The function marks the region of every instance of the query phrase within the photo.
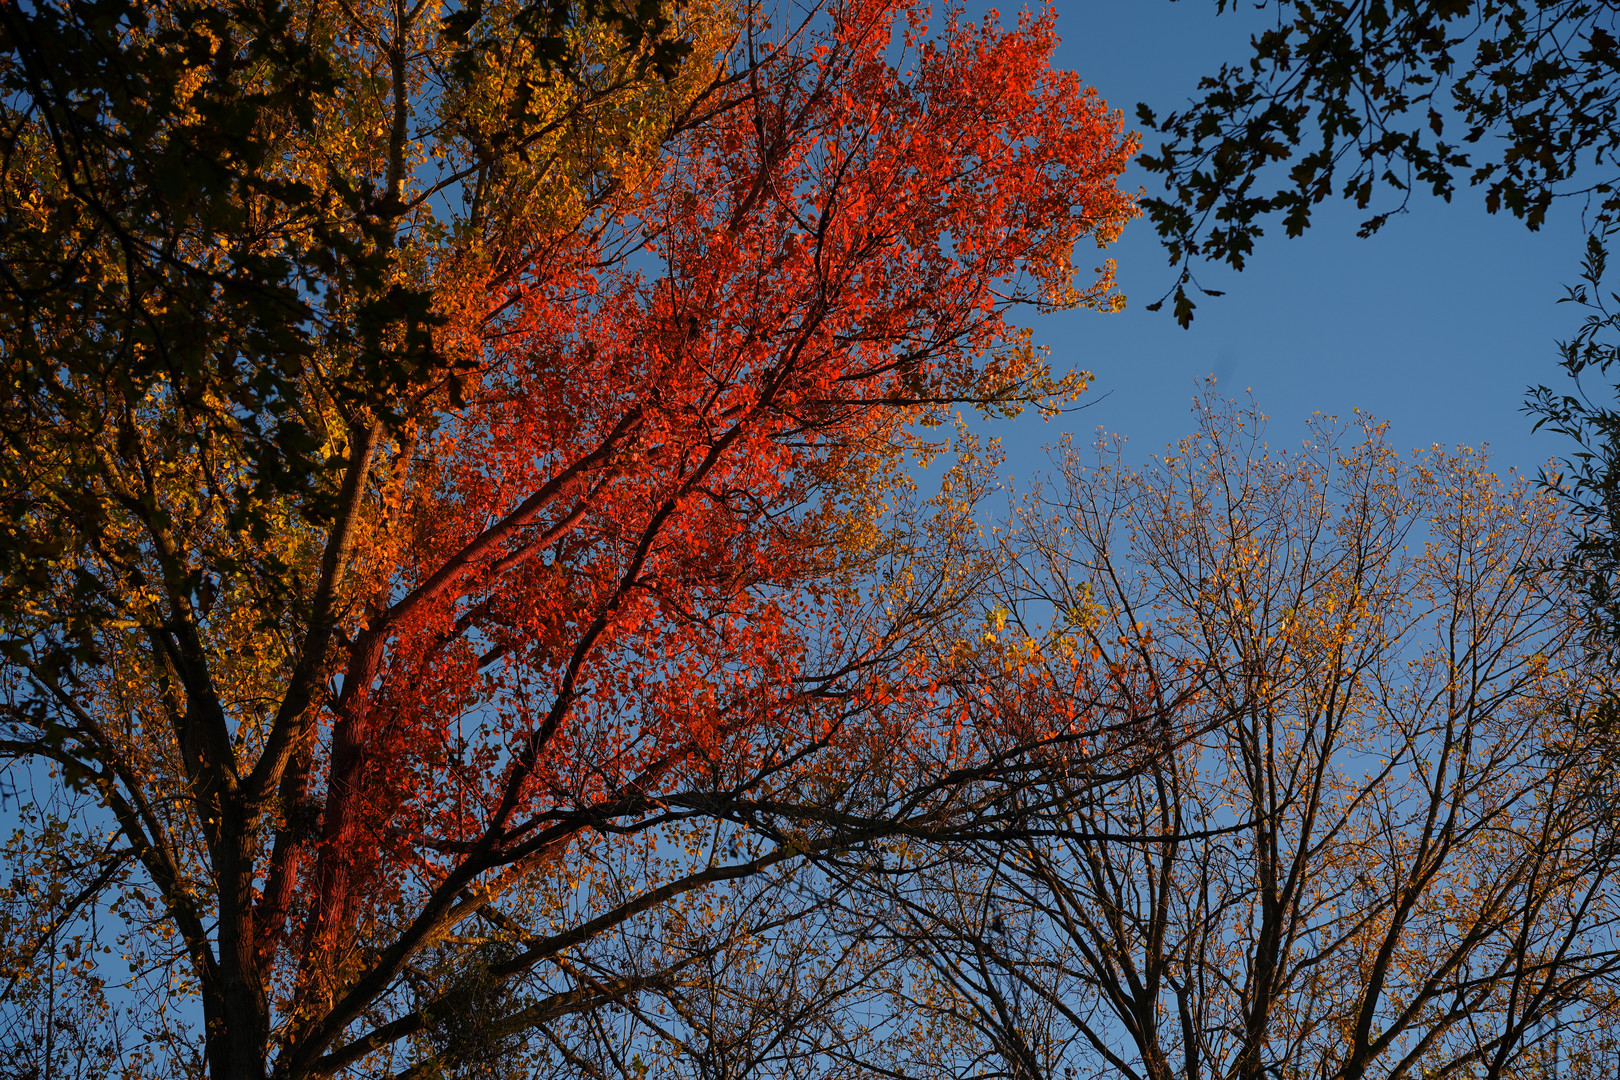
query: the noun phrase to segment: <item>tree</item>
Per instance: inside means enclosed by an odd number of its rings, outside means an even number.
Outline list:
[[[5,750],[33,782],[84,794],[106,817],[26,821],[12,853],[58,868],[69,904],[19,928],[21,971],[69,924],[97,920],[202,1009],[201,1052],[189,1063],[183,1012],[130,1039],[164,1071],[235,1077],[498,1072],[528,1052],[564,1071],[638,1075],[655,1059],[714,1061],[656,1019],[656,1007],[718,990],[692,977],[728,952],[758,950],[797,908],[782,893],[805,860],[1008,829],[998,798],[1036,782],[1030,758],[1098,734],[1075,724],[1019,732],[928,663],[951,652],[985,571],[966,497],[986,483],[969,454],[936,501],[908,497],[901,459],[956,404],[1003,412],[1062,402],[1082,377],[1055,378],[1006,315],[1016,305],[1117,307],[1108,269],[1081,277],[1070,260],[1077,240],[1111,241],[1134,207],[1113,185],[1134,147],[1095,94],[1051,66],[1052,14],[1005,29],[947,15],[934,32],[914,3],[852,0],[782,25],[750,5],[226,8],[8,9],[11,65],[7,212],[45,216],[41,285],[13,288],[9,318],[35,336],[6,357],[27,379],[10,448]],[[32,43],[65,27],[133,69],[171,72],[151,99],[102,82],[60,92],[29,67]],[[185,217],[168,202],[174,159],[195,143],[230,165],[224,202],[182,181]],[[834,1032],[838,985],[807,1002],[798,1033]],[[54,135],[65,102],[99,157],[74,157]],[[76,173],[119,168],[88,197]],[[1127,744],[1139,717],[1102,717]],[[636,1033],[607,1031],[614,1007]]]
[[[1607,681],[1586,667],[1570,596],[1547,597],[1528,568],[1561,543],[1561,507],[1523,477],[1498,478],[1473,451],[1429,451],[1402,462],[1371,423],[1321,426],[1299,454],[1269,450],[1256,417],[1205,401],[1197,434],[1146,470],[1128,469],[1109,445],[1094,459],[1066,446],[1058,479],[1030,503],[1018,536],[1017,612],[1046,626],[1047,655],[1088,657],[1145,687],[1190,686],[1171,723],[1192,735],[1113,784],[1076,789],[1071,834],[963,847],[949,871],[879,889],[889,927],[908,925],[926,968],[907,1007],[939,1011],[977,1036],[961,1043],[1006,1076],[1267,1077],[1608,1076],[1614,1071],[1620,963],[1614,906],[1620,875],[1611,799],[1612,743],[1583,729],[1582,714]]]

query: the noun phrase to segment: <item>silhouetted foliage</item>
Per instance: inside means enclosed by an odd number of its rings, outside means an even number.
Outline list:
[[[1257,4],[1272,24],[1251,38],[1252,51],[1200,80],[1197,95],[1186,107],[1162,114],[1139,104],[1138,120],[1166,137],[1141,163],[1164,178],[1166,194],[1143,202],[1181,275],[1172,290],[1175,316],[1184,326],[1192,319],[1198,262],[1222,262],[1241,270],[1267,226],[1275,221],[1294,237],[1310,226],[1313,209],[1335,196],[1370,212],[1360,229],[1367,236],[1407,207],[1412,191],[1424,188],[1449,201],[1460,185],[1481,188],[1487,211],[1506,210],[1538,229],[1555,199],[1584,196],[1605,219],[1620,206],[1613,187],[1620,176],[1620,53],[1615,32],[1620,5],[1606,0],[1279,0]],[[1215,0],[1220,12],[1251,7],[1232,0]]]

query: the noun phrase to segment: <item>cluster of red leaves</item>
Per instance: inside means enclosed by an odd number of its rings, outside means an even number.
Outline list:
[[[447,414],[406,484],[411,533],[389,590],[350,649],[334,729],[317,889],[327,916],[351,917],[359,879],[393,862],[451,874],[537,850],[572,813],[654,793],[696,762],[724,777],[756,767],[767,746],[815,736],[861,705],[861,674],[886,647],[840,589],[839,521],[852,476],[925,409],[1038,395],[1044,371],[997,355],[1019,341],[1006,316],[1015,304],[1107,302],[1108,280],[1073,289],[1068,255],[1082,237],[1110,240],[1135,207],[1114,185],[1134,147],[1097,95],[1054,67],[1051,12],[1006,30],[949,15],[934,30],[912,0],[843,0],[756,53],[747,77],[720,83],[696,105],[632,208],[573,243],[552,245],[517,287],[490,299],[487,366],[463,410]]]

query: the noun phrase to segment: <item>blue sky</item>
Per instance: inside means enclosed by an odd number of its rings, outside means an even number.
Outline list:
[[[1568,448],[1558,436],[1531,433],[1531,421],[1521,410],[1527,384],[1542,382],[1563,389],[1554,344],[1578,322],[1573,308],[1554,303],[1576,276],[1583,237],[1577,207],[1562,207],[1539,234],[1510,217],[1487,215],[1478,191],[1462,190],[1450,205],[1425,195],[1370,240],[1353,235],[1361,216],[1350,206],[1329,203],[1303,238],[1287,239],[1278,228],[1263,238],[1248,270],[1240,274],[1206,269],[1200,279],[1228,294],[1201,300],[1193,328],[1182,331],[1166,313],[1145,310],[1175,279],[1150,224],[1138,219],[1111,252],[1130,303],[1123,314],[1065,313],[1035,320],[1036,339],[1051,347],[1055,366],[1088,368],[1098,376],[1087,408],[1044,425],[1029,416],[999,431],[1009,452],[1007,471],[1022,481],[1045,461],[1039,447],[1068,431],[1087,439],[1098,426],[1128,438],[1128,456],[1138,460],[1191,430],[1188,408],[1201,378],[1213,372],[1222,391],[1251,392],[1272,421],[1268,430],[1273,446],[1293,445],[1312,411],[1345,415],[1357,407],[1390,422],[1392,444],[1401,449],[1438,444],[1490,444],[1497,466],[1533,470]],[[1060,60],[1133,120],[1137,100],[1162,112],[1185,103],[1201,74],[1242,53],[1256,16],[1249,10],[1216,18],[1213,0],[1058,0]],[[1133,168],[1124,185],[1158,191],[1158,178]]]

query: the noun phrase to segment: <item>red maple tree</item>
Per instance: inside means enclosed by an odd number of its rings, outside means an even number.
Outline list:
[[[924,805],[892,792],[835,821],[805,785],[873,766],[891,743],[951,729],[920,646],[961,602],[948,532],[964,527],[947,500],[934,538],[885,535],[885,513],[898,513],[907,432],[966,403],[1003,413],[1075,392],[1079,377],[1054,378],[1009,314],[1018,306],[1116,306],[1109,270],[1078,277],[1069,259],[1079,240],[1111,241],[1135,206],[1115,185],[1135,145],[1097,94],[1054,66],[1051,10],[1006,29],[948,11],[934,22],[915,0],[841,0],[784,29],[749,13],[710,81],[659,124],[657,164],[562,232],[537,231],[521,264],[479,272],[441,333],[473,344],[475,364],[448,387],[349,420],[346,469],[333,523],[317,538],[320,568],[282,693],[260,735],[232,738],[231,705],[192,710],[196,723],[220,726],[189,783],[217,894],[201,901],[170,881],[175,923],[200,974],[215,1075],[327,1075],[432,1027],[434,1006],[401,990],[415,963],[472,918],[513,921],[496,902],[582,846],[701,817],[750,826],[771,845],[676,876],[576,925],[521,933],[485,974],[510,980],[669,899],[891,826]],[[885,562],[910,582],[902,587],[874,574]]]

